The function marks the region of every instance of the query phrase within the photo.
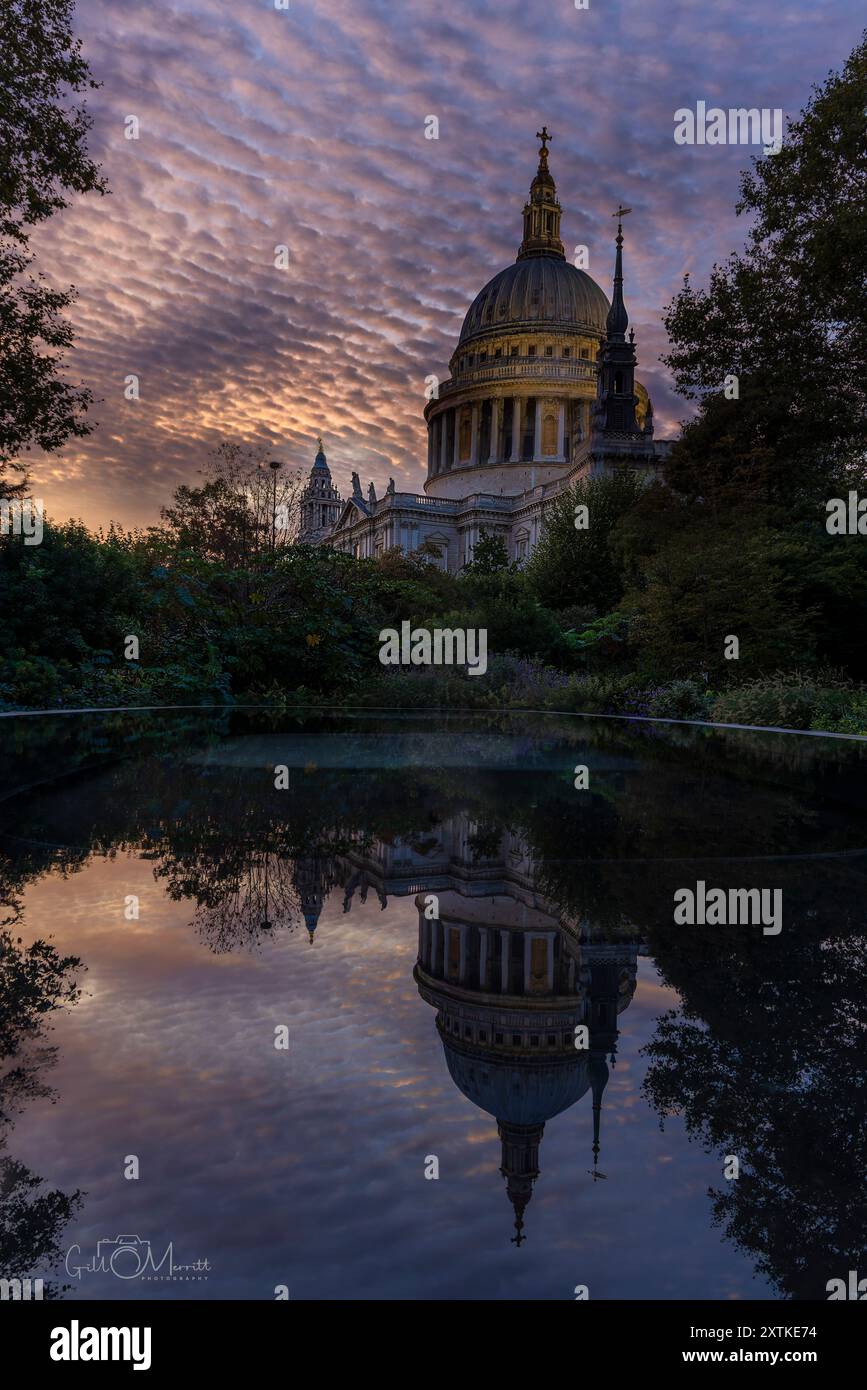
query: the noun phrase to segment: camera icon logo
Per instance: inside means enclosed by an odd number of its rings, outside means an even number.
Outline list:
[[[137,1277],[146,1266],[150,1257],[150,1241],[142,1239],[136,1235],[119,1235],[113,1240],[104,1239],[97,1242],[97,1259],[106,1262],[107,1266],[117,1277],[129,1279]]]

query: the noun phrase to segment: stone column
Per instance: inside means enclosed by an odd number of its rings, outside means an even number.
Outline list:
[[[559,458],[564,458],[565,438],[565,402],[561,400],[559,406],[558,436],[557,451]]]
[[[440,471],[444,472],[447,468],[447,459],[446,455],[447,445],[447,411],[442,411],[439,416],[440,426]]]
[[[538,396],[535,403],[535,428],[533,458],[537,459],[541,457],[542,427],[542,416],[543,402]]]
[[[503,403],[502,399],[494,398],[491,403],[491,424],[490,449],[488,463],[495,464],[499,461],[500,453],[500,438],[502,422]]]
[[[507,993],[508,989],[509,945],[509,931],[500,929],[501,949],[501,993]]]
[[[460,431],[459,427],[460,421],[458,408],[453,408],[454,429],[453,465],[456,469],[459,464],[459,441]]]
[[[485,991],[486,983],[487,962],[488,952],[488,929],[480,926],[479,931],[480,944],[479,963],[479,977],[478,984],[481,991]]]
[[[478,466],[479,420],[479,407],[477,403],[472,406],[471,423],[471,433],[470,466]]]
[[[511,462],[518,462],[520,458],[522,429],[522,417],[523,413],[521,397],[515,396],[513,402],[513,413]]]

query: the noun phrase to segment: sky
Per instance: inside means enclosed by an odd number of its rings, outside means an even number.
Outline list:
[[[659,356],[666,348],[660,313],[687,273],[703,285],[712,264],[743,244],[746,228],[734,213],[739,176],[755,149],[674,144],[674,111],[697,104],[777,108],[796,116],[814,83],[841,66],[864,25],[860,0],[754,0],[590,0],[586,11],[565,0],[287,0],[165,0],[78,0],[75,22],[99,89],[89,96],[92,154],[102,165],[112,193],[78,199],[34,237],[39,267],[53,282],[78,288],[68,375],[95,391],[94,432],[48,457],[32,457],[33,492],[57,520],[79,515],[89,525],[152,525],[178,484],[195,484],[211,450],[226,441],[262,448],[291,467],[309,469],[321,433],[336,483],[345,496],[353,469],[381,490],[390,475],[399,490],[421,491],[425,475],[424,378],[445,376],[466,309],[484,284],[518,254],[522,207],[538,162],[535,132],[547,123],[568,256],[579,243],[589,248],[589,272],[608,292],[613,262],[611,211],[623,200],[633,211],[626,224],[625,292],[643,379],[654,400],[657,436],[670,437],[690,408],[674,394]],[[125,380],[138,376],[140,399],[125,399]],[[430,115],[439,119],[439,139],[424,136]],[[126,139],[130,115],[138,120],[138,139]],[[285,269],[274,264],[279,246],[287,247]]]

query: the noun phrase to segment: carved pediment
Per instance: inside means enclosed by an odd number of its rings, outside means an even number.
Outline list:
[[[348,499],[344,504],[334,528],[334,532],[350,528],[361,520],[366,519],[366,512],[352,499]]]

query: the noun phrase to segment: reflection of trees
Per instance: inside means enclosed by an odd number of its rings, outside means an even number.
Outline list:
[[[242,942],[252,946],[264,937],[271,937],[276,927],[282,931],[295,929],[301,919],[300,899],[294,880],[294,861],[244,846],[240,849],[230,848],[219,858],[193,859],[188,855],[182,863],[168,856],[155,867],[155,877],[167,879],[169,896],[175,901],[194,899],[198,905],[192,923],[214,952],[228,951]]]
[[[683,728],[575,720],[531,722],[500,714],[465,720],[450,716],[446,732],[485,731],[486,749],[502,753],[502,767],[454,768],[368,759],[364,769],[291,768],[289,790],[276,790],[266,761],[272,745],[262,743],[262,765],[235,765],[206,757],[226,734],[282,735],[333,733],[336,724],[326,716],[254,716],[219,712],[148,719],[140,713],[95,717],[81,723],[81,750],[70,733],[77,721],[52,721],[48,727],[57,754],[38,754],[32,720],[13,750],[32,774],[48,766],[78,768],[78,775],[43,786],[31,775],[28,796],[0,803],[0,836],[7,829],[12,876],[18,886],[50,867],[74,873],[92,852],[110,854],[127,849],[153,860],[171,898],[196,902],[196,924],[216,949],[256,938],[264,918],[264,866],[272,861],[297,861],[312,855],[332,858],[373,839],[424,843],[444,821],[461,814],[476,825],[470,846],[481,859],[493,852],[506,830],[524,838],[536,863],[538,888],[570,914],[590,918],[598,928],[614,932],[653,920],[658,902],[628,891],[634,862],[679,855],[687,843],[695,856],[719,854],[722,833],[728,855],[809,852],[814,848],[818,811],[826,797],[825,826],[833,815],[838,847],[863,843],[863,825],[847,815],[846,800],[855,800],[867,750],[858,745]],[[391,755],[393,739],[403,737],[423,749],[429,726],[423,720],[363,719],[359,734]],[[298,919],[285,864],[273,873],[281,921]],[[590,791],[575,791],[571,768],[583,760],[592,766]],[[195,749],[206,750],[197,767],[188,757]],[[670,919],[669,899],[663,901],[663,921]]]
[[[46,1020],[55,1009],[74,1004],[80,993],[73,976],[82,963],[74,956],[61,957],[50,943],[38,941],[26,948],[6,930],[0,931],[0,1278],[25,1278],[56,1266],[62,1257],[61,1239],[68,1224],[80,1205],[82,1193],[45,1190],[42,1179],[6,1153],[6,1133],[17,1115],[34,1099],[53,1096],[44,1076],[56,1059],[56,1049],[45,1043]],[[42,1296],[55,1298],[60,1290],[46,1282]]]
[[[780,938],[765,938],[753,928],[667,928],[651,933],[652,949],[666,979],[682,996],[682,1009],[662,1016],[647,1051],[650,1061],[644,1092],[661,1117],[682,1114],[689,1133],[711,1151],[739,1156],[741,1176],[711,1194],[714,1219],[785,1297],[824,1299],[826,1282],[859,1267],[867,1241],[862,1179],[867,1168],[867,1097],[864,1074],[866,939],[864,924],[865,871],[854,860],[832,874],[826,866],[815,862],[784,879],[784,902],[790,905]]]

